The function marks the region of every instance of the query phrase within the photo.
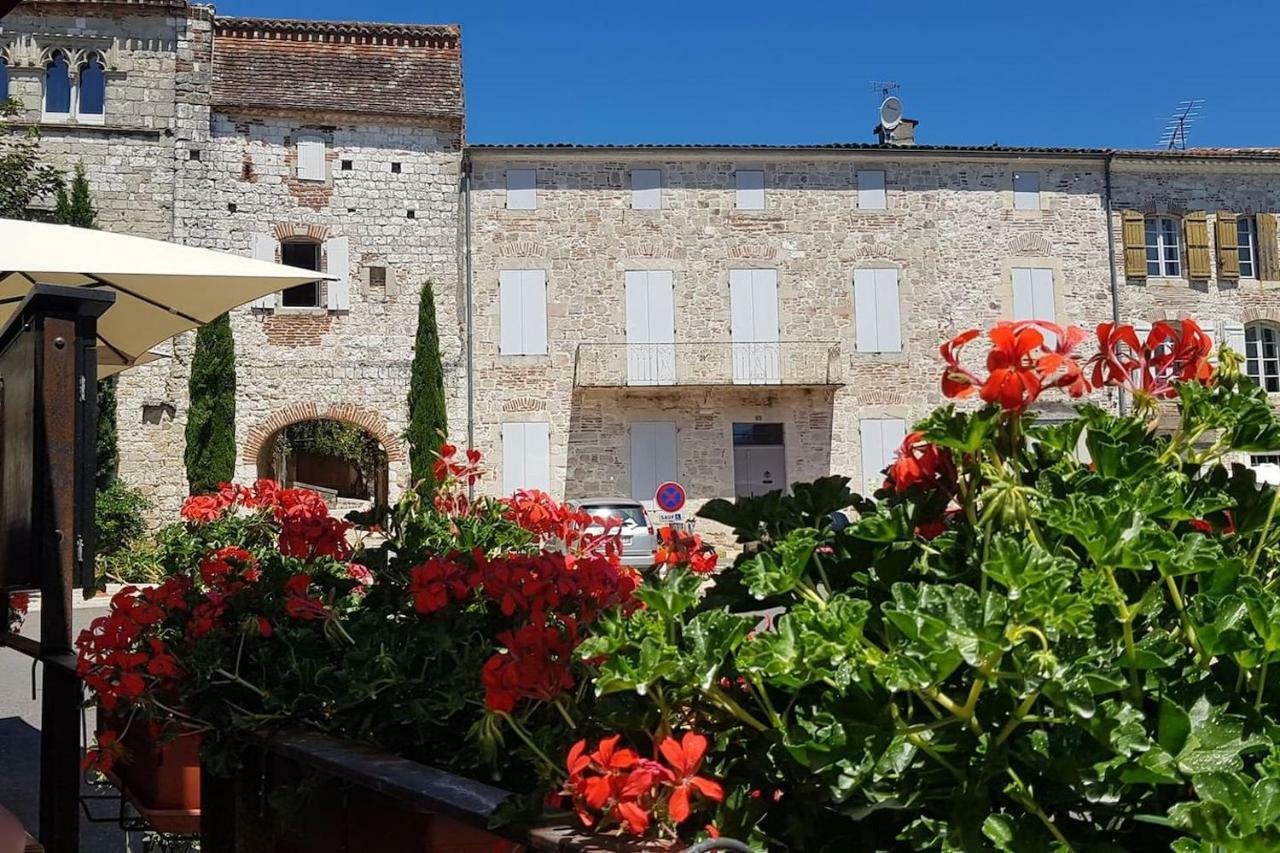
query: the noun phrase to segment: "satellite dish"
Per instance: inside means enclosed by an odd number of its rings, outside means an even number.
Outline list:
[[[902,121],[902,101],[896,96],[890,95],[884,99],[879,109],[880,121],[882,127],[887,130],[891,130],[897,126]]]

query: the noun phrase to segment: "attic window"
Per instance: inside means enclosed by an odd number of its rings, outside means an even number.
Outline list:
[[[353,161],[349,159],[342,159],[341,162],[341,171],[351,171],[353,168]]]
[[[296,175],[298,180],[321,182],[325,180],[325,168],[326,144],[323,138],[317,135],[305,135],[297,137],[295,143],[297,159],[296,164]]]
[[[416,219],[416,211],[413,209],[409,209],[407,212],[407,218],[412,219]]]
[[[385,291],[386,286],[387,270],[385,266],[369,266],[369,285],[371,289]]]
[[[401,162],[391,162],[391,173],[401,173]]]

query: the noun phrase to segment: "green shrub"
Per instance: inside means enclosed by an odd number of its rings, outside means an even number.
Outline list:
[[[168,573],[163,563],[163,553],[159,545],[151,537],[143,535],[118,551],[108,554],[98,554],[98,577],[105,582],[125,584],[156,584],[162,582]]]
[[[424,481],[434,486],[433,466],[436,460],[435,453],[447,431],[447,417],[438,331],[432,282],[428,281],[422,286],[414,358],[412,363],[408,403],[410,420],[407,435],[410,451],[411,477],[414,482]]]
[[[95,516],[97,532],[97,550],[99,555],[109,555],[125,549],[141,537],[146,530],[145,513],[151,506],[150,501],[139,491],[117,480],[97,493]]]
[[[233,480],[235,463],[235,408],[236,382],[234,341],[229,316],[224,314],[199,329],[197,333],[189,383],[189,408],[185,434],[186,447],[184,457],[189,487],[192,494],[213,493],[221,484]]]

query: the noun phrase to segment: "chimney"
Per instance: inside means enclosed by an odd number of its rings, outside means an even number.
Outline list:
[[[887,128],[882,124],[878,124],[874,130],[881,145],[908,146],[915,144],[915,129],[919,122],[912,119],[903,118],[891,128]]]

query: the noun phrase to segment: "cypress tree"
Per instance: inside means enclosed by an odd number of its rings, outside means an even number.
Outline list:
[[[184,457],[190,492],[194,494],[208,493],[216,490],[220,484],[233,479],[235,464],[235,404],[236,384],[234,342],[229,315],[225,313],[198,330],[192,359],[189,386],[189,408],[185,433],[186,447]]]
[[[411,475],[414,482],[425,481],[429,489],[434,488],[433,465],[435,459],[434,454],[447,431],[447,417],[444,389],[444,381],[434,300],[433,283],[428,281],[422,286],[408,400],[409,420],[407,439],[410,446]]]
[[[98,382],[98,424],[96,440],[97,454],[96,486],[100,490],[106,489],[116,478],[118,473],[117,381],[114,376]],[[83,163],[77,163],[69,192],[65,186],[59,187],[56,195],[55,222],[85,228],[96,228],[96,214],[91,201],[89,185]]]

